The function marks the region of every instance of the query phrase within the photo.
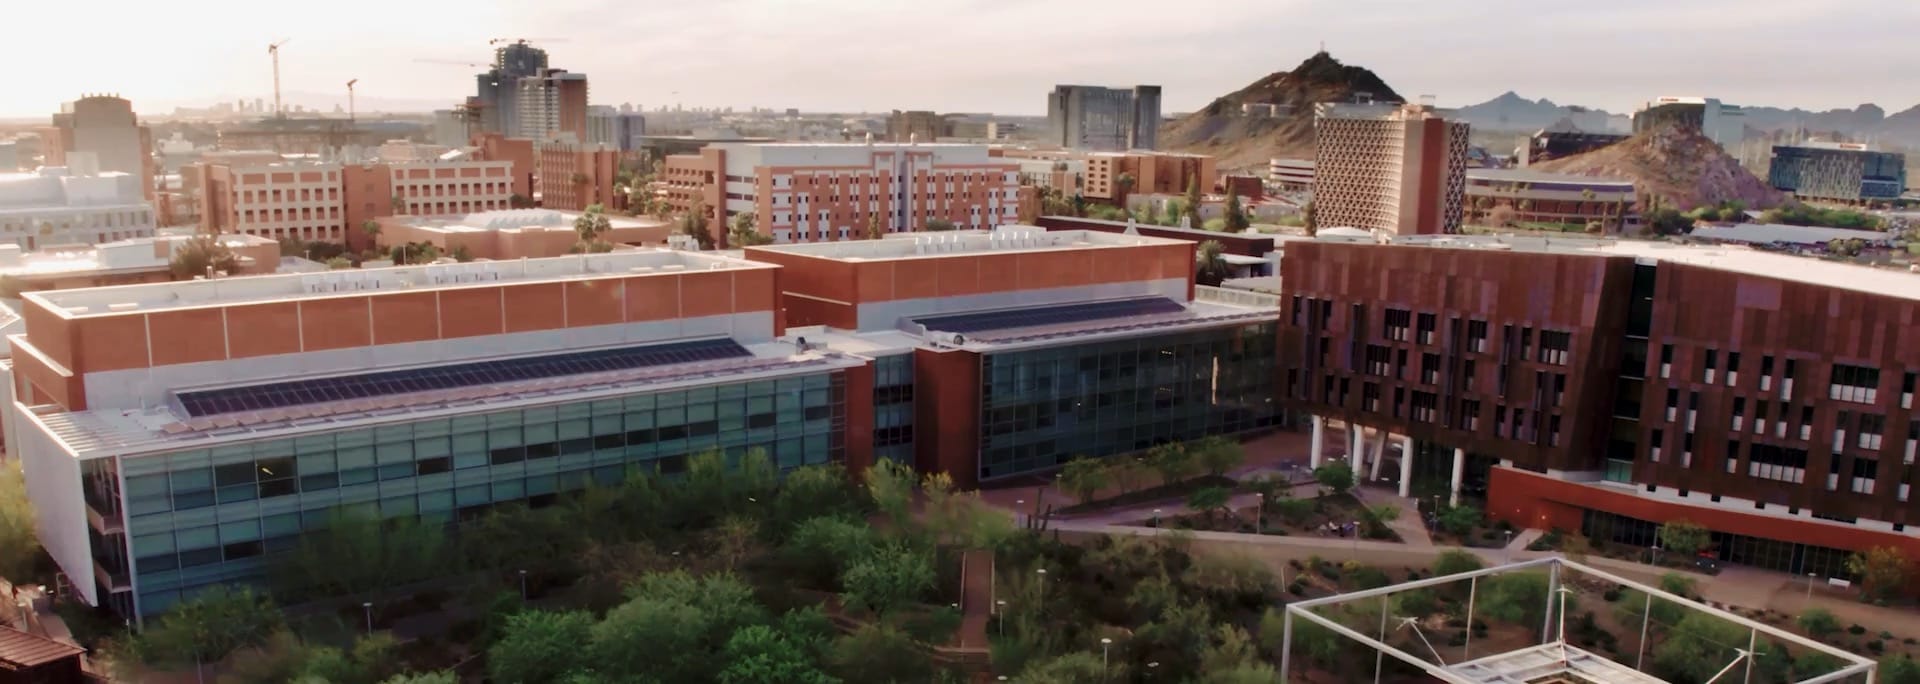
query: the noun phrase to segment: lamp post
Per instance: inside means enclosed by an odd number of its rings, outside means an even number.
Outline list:
[[[1005,600],[995,600],[997,625],[999,633],[1004,635],[1004,616],[1007,604]]]
[[[1505,543],[1504,547],[1505,562],[1509,563],[1511,562],[1512,550],[1511,546],[1514,532],[1510,529],[1505,531]]]
[[[523,569],[518,571],[519,582],[523,603],[528,600],[527,577],[527,571]]]
[[[1659,566],[1659,556],[1660,548],[1657,540],[1651,547],[1651,552],[1650,556],[1652,565]]]
[[[373,627],[373,623],[371,615],[372,602],[363,602],[363,611],[365,615],[366,623],[366,632],[370,637]]]
[[[1156,508],[1152,510],[1152,527],[1156,528],[1160,527],[1160,518],[1162,513],[1162,509]]]
[[[1102,645],[1103,667],[1103,679],[1106,679],[1108,668],[1110,646],[1112,642],[1112,638],[1102,637],[1100,641]]]
[[[1146,666],[1148,669],[1147,678],[1152,679],[1160,664],[1158,661],[1150,661]]]
[[[1257,505],[1256,534],[1260,534],[1264,533],[1264,510],[1265,496],[1264,492],[1256,492]]]
[[[1816,573],[1807,573],[1808,582],[1807,585],[1807,600],[1810,605],[1811,597],[1817,575]]]

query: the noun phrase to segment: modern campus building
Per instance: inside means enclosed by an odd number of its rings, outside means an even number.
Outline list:
[[[1738,106],[1725,104],[1714,98],[1665,96],[1646,103],[1633,116],[1633,132],[1637,134],[1663,126],[1673,125],[1694,130],[1717,143],[1725,150],[1737,150],[1745,134],[1745,112]]]
[[[1069,149],[1099,151],[1151,150],[1157,147],[1157,130],[1161,121],[1161,86],[1143,85],[1128,89],[1078,85],[1057,85],[1047,96],[1049,130],[1045,142]]]
[[[569,254],[580,240],[574,223],[582,214],[541,208],[488,211],[456,216],[391,216],[378,219],[377,243],[382,247],[420,243],[433,245],[443,255],[451,255],[463,250],[469,258],[500,260],[551,257]],[[673,224],[653,219],[606,214],[610,228],[598,238],[608,244],[661,245],[677,230]]]
[[[1078,456],[1100,457],[1133,452],[1162,443],[1271,427],[1280,421],[1273,394],[1275,298],[1194,286],[1194,243],[1139,235],[1012,226],[993,231],[964,231],[891,236],[887,239],[746,248],[745,258],[780,265],[780,299],[790,338],[875,358],[873,436],[875,457],[911,461],[924,472],[947,472],[963,487],[1051,470]]]
[[[1038,170],[1026,164],[1043,161],[1064,162],[1070,171],[1078,171],[1078,185],[1070,185],[1070,189],[1077,189],[1085,199],[1116,203],[1128,194],[1184,194],[1189,183],[1197,183],[1202,193],[1212,192],[1218,180],[1216,160],[1208,155],[1138,150],[1119,152],[1087,152],[1074,150],[1004,148],[991,150],[990,154],[1020,163],[1023,174]],[[1124,179],[1131,179],[1131,186],[1127,186]]]
[[[0,244],[0,280],[11,282],[19,291],[60,290],[172,280],[171,263],[176,251],[188,241],[205,237],[186,229],[165,229],[157,236],[126,239],[94,245],[65,245],[27,252],[14,245]],[[218,242],[235,256],[235,270],[227,275],[248,275],[276,272],[282,263],[277,242],[254,236],[229,234],[218,236]]]
[[[1288,190],[1312,190],[1315,173],[1315,161],[1311,159],[1281,158],[1272,158],[1269,164],[1269,179],[1282,188]]]
[[[338,509],[451,523],[505,502],[543,501],[591,482],[615,483],[637,471],[680,473],[692,453],[762,449],[782,467],[838,461],[859,443],[845,438],[851,408],[873,394],[869,386],[847,384],[863,358],[781,343],[776,266],[696,253],[645,250],[544,259],[251,277],[28,293],[23,298],[24,334],[13,334],[7,418],[10,453],[22,461],[38,518],[40,539],[84,600],[132,617],[153,615],[205,586],[263,581],[270,555],[292,548]]]
[[[1516,221],[1578,225],[1599,222],[1609,231],[1615,232],[1630,219],[1637,223],[1634,185],[1630,179],[1553,173],[1522,169],[1475,169],[1466,170],[1465,203],[1473,219],[1482,220],[1496,207],[1506,206],[1514,209]]]
[[[1834,201],[1852,203],[1895,200],[1905,193],[1907,178],[1905,157],[1902,153],[1879,151],[1860,143],[1809,142],[1798,145],[1777,145],[1773,147],[1768,173],[1769,184],[1776,189],[1789,192],[1802,199]]]
[[[706,146],[699,154],[668,156],[663,173],[669,203],[678,211],[688,211],[697,203],[709,213],[709,230],[723,243],[733,215],[753,211],[759,231],[779,243],[829,241],[864,238],[875,221],[883,234],[921,230],[929,220],[945,220],[962,229],[988,229],[1015,222],[1019,166],[990,156],[986,146],[962,144],[758,143],[719,143]]]
[[[1457,233],[1462,220],[1469,132],[1468,123],[1448,120],[1425,105],[1331,105],[1316,108],[1316,161],[1313,168],[1313,186],[1318,226],[1347,227],[1400,235]]]
[[[87,245],[152,236],[156,228],[155,212],[139,184],[138,175],[119,172],[95,173],[89,169],[48,166],[31,173],[0,173],[0,244],[11,244],[27,250],[56,245]],[[91,165],[93,160],[74,158],[83,165]]]
[[[203,231],[244,233],[274,239],[292,239],[363,244],[367,238],[361,228],[369,221],[398,214],[433,216],[454,215],[509,209],[516,176],[524,172],[511,161],[456,160],[395,163],[277,162],[242,164],[214,163],[199,165],[194,172],[199,194],[199,215]]]
[[[1729,247],[1504,238],[1417,237],[1379,244],[1322,239],[1288,243],[1281,265],[1286,300],[1279,342],[1283,405],[1311,417],[1316,464],[1329,420],[1347,423],[1363,477],[1378,477],[1392,446],[1399,446],[1401,494],[1415,478],[1447,483],[1457,493],[1464,482],[1485,481],[1490,515],[1525,527],[1562,529],[1608,543],[1652,547],[1658,524],[1684,518],[1709,527],[1719,559],[1793,573],[1843,577],[1848,554],[1886,544],[1920,555],[1920,511],[1910,496],[1920,425],[1912,410],[1920,363],[1920,284],[1915,275]]]
[[[71,166],[89,168],[97,172],[112,172],[128,174],[136,179],[142,197],[151,201],[154,188],[154,166],[151,155],[153,144],[151,130],[139,122],[129,100],[111,95],[88,95],[64,106],[62,112],[53,116],[52,126],[39,129],[41,140],[42,166],[51,167]],[[82,158],[91,159],[91,163],[82,162]]]

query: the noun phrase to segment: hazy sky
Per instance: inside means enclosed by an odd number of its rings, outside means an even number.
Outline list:
[[[1184,111],[1308,57],[1322,40],[1341,61],[1371,67],[1402,95],[1435,94],[1443,106],[1470,104],[1512,89],[1525,96],[1620,110],[1661,94],[1717,96],[1729,102],[1824,109],[1875,101],[1892,112],[1920,104],[1919,1],[1907,0],[1205,0],[344,0],[288,3],[260,0],[12,0],[0,5],[13,65],[0,92],[0,117],[44,116],[84,92],[119,92],[144,110],[237,97],[272,97],[268,42],[291,37],[282,54],[283,91],[333,95],[356,77],[360,97],[453,102],[472,91],[474,69],[415,60],[489,61],[489,37],[564,38],[546,43],[555,66],[588,73],[594,102],[842,110],[924,109],[1035,114],[1044,112],[1044,93],[1053,83],[1161,84],[1167,111]]]

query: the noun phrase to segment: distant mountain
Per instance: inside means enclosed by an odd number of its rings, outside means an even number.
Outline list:
[[[1543,171],[1631,179],[1640,197],[1658,197],[1663,205],[1684,211],[1729,200],[1737,200],[1754,209],[1771,208],[1785,202],[1785,195],[1770,187],[1712,141],[1695,130],[1669,126],[1641,133],[1621,142],[1588,152],[1535,164],[1531,168]]]
[[[1509,91],[1488,101],[1455,109],[1453,117],[1468,122],[1476,129],[1494,131],[1531,132],[1551,126],[1563,119],[1568,120],[1581,131],[1626,133],[1630,130],[1630,120],[1624,115],[1614,115],[1602,110],[1593,110],[1577,106],[1561,106],[1547,99],[1531,100]]]
[[[1275,72],[1239,90],[1217,98],[1203,109],[1165,123],[1159,133],[1160,146],[1167,149],[1208,154],[1217,158],[1221,169],[1264,167],[1270,158],[1287,156],[1310,157],[1314,154],[1314,104],[1326,102],[1349,102],[1365,98],[1377,102],[1402,102],[1406,101],[1369,69],[1343,64],[1324,51],[1315,54],[1290,71]],[[1275,116],[1244,114],[1242,105],[1279,105]]]
[[[1878,124],[1874,131],[1875,137],[1889,141],[1898,141],[1908,145],[1920,145],[1920,104],[1887,117]]]

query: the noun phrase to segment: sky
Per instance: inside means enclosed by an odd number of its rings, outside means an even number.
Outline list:
[[[271,41],[289,39],[281,54],[282,91],[344,97],[346,80],[357,79],[360,102],[402,101],[449,107],[473,90],[475,68],[426,60],[487,63],[491,38],[528,38],[550,50],[552,66],[587,73],[595,104],[795,107],[808,111],[882,111],[893,109],[1040,115],[1052,84],[1161,85],[1167,113],[1189,111],[1272,72],[1291,68],[1323,45],[1335,58],[1372,69],[1405,97],[1432,93],[1443,107],[1476,103],[1511,90],[1526,97],[1624,111],[1659,95],[1709,95],[1734,104],[1831,109],[1875,101],[1892,114],[1920,103],[1920,47],[1910,28],[1920,24],[1920,2],[1905,0],[1207,0],[1186,3],[1136,0],[329,0],[320,3],[240,0],[11,0],[0,8],[14,65],[0,94],[0,118],[44,117],[84,93],[119,93],[146,114],[241,97],[272,99]]]

